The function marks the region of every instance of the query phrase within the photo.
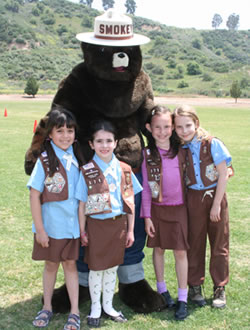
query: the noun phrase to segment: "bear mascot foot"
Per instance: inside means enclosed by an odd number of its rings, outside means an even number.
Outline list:
[[[136,313],[150,313],[156,311],[160,311],[165,308],[166,308],[166,304],[164,299],[162,295],[152,289],[148,283],[145,279],[144,279],[134,283],[125,284],[119,283],[119,295],[120,299]]]
[[[67,289],[65,284],[60,287],[54,290],[52,300],[52,309],[54,313],[66,313],[70,312],[70,308],[71,308],[70,302]],[[88,287],[80,286],[79,284],[79,305],[89,300],[90,300],[89,288]]]

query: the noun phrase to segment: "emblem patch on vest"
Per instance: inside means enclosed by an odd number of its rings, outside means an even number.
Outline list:
[[[153,198],[157,198],[159,195],[160,191],[160,187],[158,183],[154,181],[148,181],[149,186],[150,186],[152,197]]]
[[[47,176],[44,183],[47,190],[52,193],[61,193],[64,187],[65,183],[65,181],[61,173],[55,173],[53,177],[51,177]]]
[[[101,213],[108,210],[111,211],[108,201],[109,201],[109,193],[99,193],[97,194],[92,194],[88,196],[88,198],[87,202],[85,206],[85,213],[86,215],[90,214]]]
[[[205,176],[212,182],[216,181],[218,178],[218,171],[217,171],[215,166],[213,163],[207,166],[206,167]]]

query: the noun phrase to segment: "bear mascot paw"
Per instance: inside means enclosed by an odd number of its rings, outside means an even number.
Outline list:
[[[145,122],[150,110],[154,107],[152,86],[149,77],[142,69],[142,57],[139,43],[130,45],[127,41],[123,46],[123,40],[107,42],[105,38],[99,39],[94,36],[85,40],[84,32],[79,38],[85,61],[73,68],[72,72],[62,81],[52,103],[52,108],[59,105],[70,111],[75,115],[79,128],[78,140],[81,146],[86,163],[92,158],[92,152],[88,144],[89,122],[103,118],[113,123],[118,133],[118,143],[115,152],[118,159],[129,164],[136,175],[141,176],[140,167],[142,160],[142,150],[144,146],[142,134],[145,130]],[[153,290],[145,279],[142,262],[146,236],[144,228],[144,221],[139,217],[140,199],[136,204],[137,212],[135,218],[135,242],[131,248],[125,250],[124,264],[118,267],[119,289],[119,295],[122,301],[136,312],[147,313],[160,310],[165,307],[165,300],[160,294]],[[31,145],[25,155],[25,172],[30,175],[36,160],[41,151],[44,138],[44,128],[46,124],[46,116],[40,122],[33,137]],[[67,312],[70,308],[67,291],[65,285],[55,290],[52,303],[54,312]],[[79,301],[83,302],[89,299],[88,283],[82,284],[80,280],[80,294]],[[77,263],[79,276],[88,274],[81,270],[83,259],[81,256]],[[125,32],[130,30],[122,28]]]

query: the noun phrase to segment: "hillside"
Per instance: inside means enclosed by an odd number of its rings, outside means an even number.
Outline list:
[[[37,2],[24,2],[20,0],[1,0],[0,7],[0,93],[23,93],[24,88],[28,77],[32,76],[37,79],[40,87],[38,93],[54,93],[60,81],[71,71],[72,67],[83,60],[78,41],[75,37],[75,33],[93,30],[94,17],[100,14],[97,10],[91,9],[83,5],[71,3],[65,0],[45,0]],[[151,42],[142,47],[144,70],[150,75],[155,93],[159,94],[194,94],[214,96],[227,96],[231,85],[234,80],[238,80],[242,89],[242,97],[250,97],[250,31],[207,30],[183,29],[167,26],[154,21],[135,16],[133,19],[135,32],[144,34],[151,38]]]

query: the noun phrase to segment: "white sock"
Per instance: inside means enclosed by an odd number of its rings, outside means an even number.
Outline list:
[[[94,271],[90,270],[89,275],[89,288],[91,299],[91,312],[89,316],[92,318],[99,318],[101,315],[101,310],[102,312],[101,305],[101,299],[100,301],[102,288],[103,271]]]
[[[113,297],[115,289],[116,279],[117,272],[118,266],[115,266],[104,271],[103,278],[103,308],[106,313],[110,315],[115,317],[119,315],[120,313],[116,311],[113,307],[112,302],[113,304]]]

